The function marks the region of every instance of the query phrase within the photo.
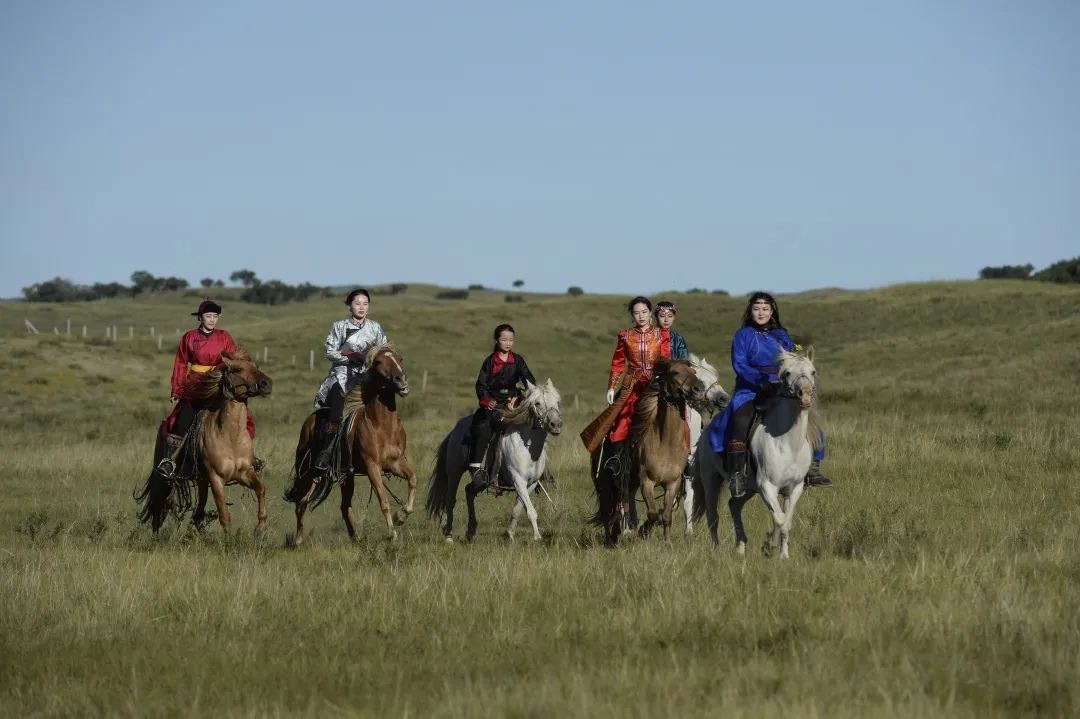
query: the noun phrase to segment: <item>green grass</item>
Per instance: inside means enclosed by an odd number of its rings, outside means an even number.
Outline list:
[[[1077,380],[1080,375],[1080,291],[1055,285],[1001,281],[907,285],[863,292],[820,291],[781,300],[785,324],[814,343],[831,440],[826,468],[838,487],[804,495],[792,535],[792,560],[784,564],[756,553],[768,520],[757,502],[746,511],[754,553],[737,559],[730,543],[714,550],[703,531],[603,549],[583,519],[593,508],[586,458],[575,433],[602,407],[608,362],[626,298],[527,295],[524,304],[505,304],[502,292],[473,293],[467,301],[436,301],[437,288],[416,286],[400,297],[376,295],[373,312],[402,350],[415,392],[401,403],[413,461],[424,481],[440,438],[473,403],[472,384],[496,323],[510,320],[518,330],[518,346],[539,378],[551,377],[562,392],[566,433],[552,446],[557,510],[541,498],[538,508],[546,542],[501,542],[511,499],[480,499],[480,534],[474,543],[443,544],[437,525],[416,513],[391,545],[365,487],[357,492],[361,542],[348,544],[334,499],[308,515],[309,545],[297,552],[283,548],[293,524],[291,507],[280,500],[297,432],[326,366],[308,372],[306,359],[344,308],[334,299],[264,309],[226,300],[222,324],[254,352],[269,347],[274,396],[253,403],[271,498],[268,537],[255,542],[255,502],[241,487],[228,488],[235,525],[227,537],[215,523],[201,534],[171,522],[157,539],[135,521],[131,491],[148,472],[154,429],[166,409],[175,330],[188,328],[193,295],[54,306],[0,302],[0,711],[1,715],[446,716],[846,716],[1068,716],[1080,713],[1080,516]],[[713,359],[730,387],[726,348],[741,315],[742,298],[673,294],[690,348]],[[104,325],[118,325],[120,340],[105,342]],[[51,334],[71,318],[74,337]],[[170,340],[159,352],[150,325]],[[46,334],[26,336],[24,317]]]

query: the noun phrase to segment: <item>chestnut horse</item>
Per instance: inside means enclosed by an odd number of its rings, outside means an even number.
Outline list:
[[[167,473],[155,468],[135,499],[143,504],[138,519],[150,523],[156,534],[170,512],[179,520],[191,505],[191,488],[194,483],[198,491],[198,501],[192,521],[202,528],[208,491],[212,489],[222,529],[228,530],[231,520],[224,493],[224,485],[238,483],[254,491],[258,502],[258,519],[255,531],[260,535],[265,528],[267,516],[264,486],[254,467],[254,444],[247,431],[247,402],[250,398],[270,395],[272,387],[271,379],[261,372],[244,348],[238,348],[235,352],[222,354],[222,367],[198,376],[192,396],[201,409],[185,441],[184,457],[179,460],[176,471]]]
[[[296,450],[292,482],[285,494],[285,500],[294,502],[297,523],[292,545],[301,546],[304,540],[303,517],[309,505],[318,505],[328,496],[334,482],[341,480],[341,513],[351,540],[355,541],[357,537],[353,521],[352,502],[355,473],[366,474],[378,498],[391,540],[396,539],[395,523],[402,524],[413,511],[417,483],[416,476],[406,456],[406,433],[397,412],[396,399],[410,392],[401,354],[389,343],[371,349],[367,355],[366,369],[359,384],[346,395],[347,435],[340,440],[351,450],[351,467],[345,467],[339,476],[322,476],[313,469],[313,461],[316,414],[310,415],[303,424]],[[392,515],[383,476],[385,472],[406,479],[408,483],[408,498],[396,517]],[[361,405],[350,412],[350,407]]]
[[[626,464],[612,487],[596,485],[599,507],[595,520],[606,528],[606,536],[609,543],[615,544],[621,531],[629,531],[630,516],[619,512],[620,504],[626,511],[639,487],[647,508],[647,519],[639,531],[645,537],[657,521],[663,525],[665,539],[669,535],[673,509],[682,485],[683,471],[687,464],[689,432],[686,417],[687,403],[702,403],[706,388],[688,361],[661,359],[656,364],[653,378],[640,394],[630,425],[630,441],[623,460]],[[656,498],[656,486],[664,488],[663,500]]]

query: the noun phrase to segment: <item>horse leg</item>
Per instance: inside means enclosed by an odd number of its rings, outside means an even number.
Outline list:
[[[380,508],[387,526],[390,541],[396,540],[397,536],[387,492],[383,482],[381,466],[372,461],[366,463],[367,474],[371,485],[374,489],[378,497]]]
[[[660,513],[657,509],[655,495],[655,483],[651,477],[647,473],[643,471],[639,481],[641,491],[647,510],[647,518],[645,522],[641,527],[640,534],[643,537],[647,537],[651,530],[653,524],[660,520]]]
[[[205,509],[209,491],[209,482],[204,480],[200,480],[197,485],[197,504],[192,517],[192,521],[196,528],[200,531],[205,527]]]
[[[709,531],[711,540],[714,546],[719,546],[718,531],[718,503],[722,479],[715,471],[703,471],[701,475],[704,507],[707,527]]]
[[[453,538],[452,534],[454,519],[454,510],[456,503],[456,495],[459,488],[460,479],[460,475],[455,478],[448,472],[446,480],[448,483],[445,511],[446,515],[446,522],[443,528],[443,533],[447,542],[452,542]]]
[[[246,485],[255,492],[257,500],[258,512],[257,524],[255,530],[255,536],[259,537],[264,533],[268,516],[265,494],[265,487],[258,474],[253,467],[249,467],[246,471],[247,479]]]
[[[224,483],[221,477],[211,469],[208,473],[210,486],[219,514],[219,521],[224,530],[227,532],[231,521],[231,515],[226,505],[224,490]]]
[[[466,536],[467,541],[471,541],[475,537],[478,524],[475,511],[475,498],[478,493],[478,491],[470,481],[466,486],[466,496],[468,512],[468,522]]]
[[[512,539],[512,530],[522,509],[526,512],[534,533],[533,541],[542,541],[542,535],[538,527],[538,514],[533,503],[526,479],[514,471],[513,479],[518,498],[513,508],[509,533]]]
[[[763,552],[768,555],[780,546],[780,528],[785,520],[785,515],[781,508],[778,488],[769,481],[763,481],[759,476],[760,493],[763,500],[769,509],[772,517],[773,525],[771,530],[767,532],[765,541],[762,548]]]
[[[748,493],[738,497],[730,497],[728,503],[729,511],[732,517],[735,537],[736,541],[736,553],[742,556],[745,555],[748,538],[746,534],[742,518],[742,510],[744,505],[752,495]]]
[[[348,533],[350,540],[354,542],[357,541],[356,531],[353,520],[352,500],[355,488],[355,475],[351,474],[347,474],[343,478],[341,484],[341,496],[340,511]]]
[[[408,484],[408,492],[407,499],[404,506],[395,515],[395,522],[400,525],[406,523],[405,522],[414,510],[414,505],[416,492],[417,480],[416,476],[407,459],[403,458],[399,464],[399,476],[404,476]]]
[[[796,505],[804,490],[804,483],[798,482],[791,491],[790,495],[786,498],[784,508],[785,516],[785,520],[780,529],[780,544],[781,548],[780,559],[789,559],[789,535],[793,522],[794,510]]]
[[[302,545],[304,541],[304,535],[303,518],[308,505],[308,500],[306,496],[297,500],[295,506],[296,528],[295,534],[293,540],[293,546],[298,547]]]
[[[683,506],[685,517],[685,532],[688,537],[693,534],[693,512],[695,493],[692,481],[684,482],[684,491]]]
[[[664,532],[664,537],[666,541],[670,538],[670,531],[674,507],[678,500],[678,496],[682,482],[681,474],[675,481],[668,483],[665,487],[664,507],[661,513],[661,520]]]

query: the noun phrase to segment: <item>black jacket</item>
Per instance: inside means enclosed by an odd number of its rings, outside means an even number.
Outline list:
[[[497,361],[496,353],[493,353],[486,358],[481,367],[475,386],[478,399],[482,402],[489,398],[493,399],[499,404],[503,404],[512,397],[518,397],[522,394],[517,386],[526,382],[536,384],[535,379],[522,356],[512,353],[514,362],[502,364],[496,374],[494,368]]]

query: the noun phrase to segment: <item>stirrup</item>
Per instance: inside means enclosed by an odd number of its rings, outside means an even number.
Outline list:
[[[167,479],[171,479],[174,475],[177,469],[175,461],[170,457],[164,457],[159,462],[155,470],[162,476]]]
[[[488,488],[491,484],[488,473],[484,467],[480,466],[481,467],[470,467],[471,483],[476,489],[480,490]]]

